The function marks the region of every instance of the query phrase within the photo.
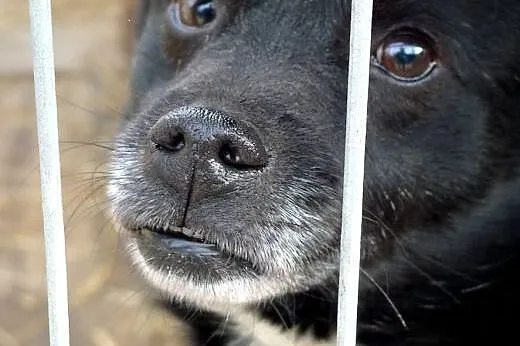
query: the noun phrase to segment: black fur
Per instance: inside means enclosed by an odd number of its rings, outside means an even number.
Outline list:
[[[345,127],[350,2],[346,0],[261,0],[243,1],[217,0],[217,21],[199,32],[181,32],[172,25],[169,0],[140,0],[131,96],[114,156],[110,195],[117,218],[135,241],[141,228],[169,232],[175,227],[188,228],[218,249],[219,256],[188,257],[164,252],[147,240],[141,240],[140,251],[146,264],[158,272],[167,272],[179,280],[190,280],[198,287],[212,287],[237,277],[254,284],[257,278],[275,278],[280,286],[276,296],[253,298],[245,308],[283,328],[311,332],[319,339],[328,339],[336,332],[337,262],[341,221],[342,174]],[[362,264],[359,305],[358,344],[365,346],[478,346],[519,344],[515,327],[520,304],[518,292],[520,268],[520,154],[520,3],[516,0],[396,0],[374,0],[373,37],[374,53],[383,38],[400,28],[428,33],[438,54],[438,66],[428,77],[416,82],[398,81],[374,65],[371,71],[365,171]],[[166,306],[193,325],[194,345],[225,345],[238,336],[232,322],[193,297],[160,287],[173,301]],[[214,136],[238,134],[252,143],[258,168],[245,170],[223,164],[217,173],[211,165]],[[168,136],[176,125],[211,135],[198,137],[193,153],[163,153],[153,146],[155,136]],[[186,116],[185,106],[209,110]]]

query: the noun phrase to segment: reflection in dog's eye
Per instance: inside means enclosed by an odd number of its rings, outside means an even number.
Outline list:
[[[427,77],[436,65],[436,59],[435,48],[428,39],[415,34],[405,33],[407,34],[394,35],[388,36],[378,48],[376,54],[376,61],[378,65],[396,79],[403,81],[416,81]]]
[[[216,17],[216,9],[213,0],[174,0],[174,2],[179,22],[184,25],[190,27],[201,27],[213,21]]]

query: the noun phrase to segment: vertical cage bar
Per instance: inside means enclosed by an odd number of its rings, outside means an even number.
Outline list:
[[[56,94],[51,11],[51,0],[29,0],[32,43],[34,81],[40,162],[40,172],[46,260],[50,346],[69,346],[69,324],[67,290],[66,252],[63,216],[60,170],[60,164]]]
[[[347,105],[343,197],[341,246],[340,261],[337,346],[356,346],[357,312],[360,262],[362,209],[366,130],[369,78],[371,35],[373,0],[351,0],[351,22]]]

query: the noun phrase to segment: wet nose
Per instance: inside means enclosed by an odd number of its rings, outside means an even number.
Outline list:
[[[222,112],[204,108],[185,107],[171,112],[161,117],[151,129],[149,135],[152,148],[152,166],[161,178],[171,184],[180,192],[186,189],[196,175],[203,177],[200,181],[219,183],[227,173],[232,172],[233,179],[239,179],[252,171],[260,170],[267,165],[268,156],[263,144],[254,128]]]

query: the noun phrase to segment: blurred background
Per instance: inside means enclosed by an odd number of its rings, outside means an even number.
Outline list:
[[[75,346],[159,345],[182,345],[183,336],[180,325],[168,316],[152,307],[148,298],[150,293],[131,272],[125,259],[118,251],[117,237],[105,214],[104,189],[106,162],[125,98],[128,79],[129,55],[132,31],[132,0],[53,0],[54,35],[61,149],[63,195],[67,241],[71,328],[71,344]],[[28,0],[0,0],[0,70],[0,346],[48,345],[45,264],[40,197],[38,155],[34,100]]]

